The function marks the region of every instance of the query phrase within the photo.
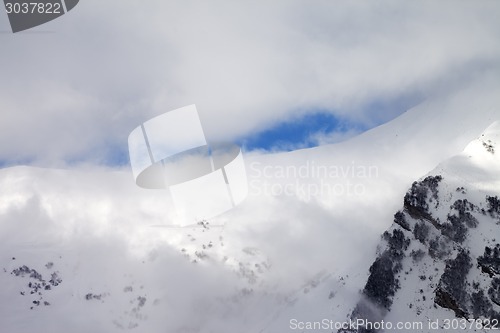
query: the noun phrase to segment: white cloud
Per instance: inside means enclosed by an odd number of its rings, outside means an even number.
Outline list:
[[[375,101],[393,100],[406,95],[437,96],[445,89],[466,84],[471,75],[498,69],[500,24],[495,16],[499,5],[493,1],[475,2],[403,2],[351,3],[331,1],[276,1],[264,4],[249,2],[151,2],[113,1],[99,2],[90,0],[81,3],[68,14],[37,29],[54,33],[1,34],[0,92],[0,156],[2,160],[34,159],[53,164],[62,159],[83,159],[95,162],[104,161],[112,148],[126,149],[126,136],[137,124],[156,115],[181,106],[196,103],[210,137],[229,139],[245,135],[298,113],[321,109],[348,116],[358,121],[370,123],[370,119],[388,119],[383,115],[374,115],[363,107]],[[391,116],[404,110],[390,110]]]

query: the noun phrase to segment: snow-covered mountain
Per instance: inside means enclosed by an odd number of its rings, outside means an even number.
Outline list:
[[[352,321],[361,323],[366,320],[365,327],[353,328],[341,332],[366,332],[389,331],[399,323],[410,325],[412,332],[449,331],[454,329],[470,332],[500,329],[500,157],[498,150],[500,139],[500,122],[491,126],[477,139],[471,142],[462,153],[442,163],[428,175],[413,184],[404,197],[403,206],[394,216],[394,223],[383,235],[376,259],[370,268],[370,274],[362,293],[362,297],[352,315]],[[385,326],[375,326],[385,320]]]
[[[494,105],[486,104],[466,92],[422,104],[390,122],[343,143],[281,154],[252,154],[245,156],[250,192],[246,202],[226,214],[209,221],[198,221],[190,228],[174,228],[175,216],[170,209],[168,195],[161,191],[143,190],[135,186],[129,169],[82,167],[66,170],[44,169],[23,166],[0,170],[0,318],[2,331],[15,333],[32,332],[112,332],[116,331],[151,332],[277,332],[300,331],[299,323],[328,319],[338,322],[345,321],[359,304],[360,292],[370,279],[370,266],[397,234],[411,240],[415,225],[427,225],[424,218],[401,207],[405,193],[414,181],[445,160],[431,175],[437,178],[415,184],[415,199],[409,195],[407,207],[421,201],[419,195],[426,186],[432,186],[425,202],[433,219],[448,227],[429,226],[426,241],[413,241],[402,252],[399,286],[383,305],[392,304],[384,319],[455,316],[452,309],[433,306],[437,285],[446,293],[446,277],[440,285],[449,258],[454,260],[464,247],[473,262],[482,256],[488,262],[485,245],[494,253],[495,217],[491,216],[486,196],[496,197],[499,189],[497,141],[498,125],[493,126],[481,137],[481,133],[499,117]],[[448,213],[452,222],[470,214],[478,222],[476,228],[468,226],[462,243],[449,242],[446,254],[436,259],[427,254],[414,263],[411,251],[428,253],[437,236],[439,250],[446,237],[455,237],[456,230],[448,226]],[[479,283],[485,297],[494,278],[471,267],[466,281]],[[410,231],[392,223],[394,214],[399,209]],[[489,103],[500,98],[485,89]],[[459,309],[469,314],[474,308],[468,303]],[[379,245],[381,234],[389,228],[385,243]],[[431,265],[441,271],[421,273]],[[464,153],[448,160],[471,142]],[[467,296],[475,291],[464,289]],[[415,282],[420,286],[415,295]],[[498,310],[490,298],[493,310]]]

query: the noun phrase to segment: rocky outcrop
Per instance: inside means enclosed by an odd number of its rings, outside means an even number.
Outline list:
[[[403,200],[403,209],[394,215],[394,223],[382,236],[378,256],[369,269],[369,275],[365,286],[361,292],[361,299],[351,314],[351,320],[381,321],[391,312],[397,295],[400,307],[402,303],[408,306],[408,311],[418,318],[422,311],[440,308],[451,311],[449,316],[468,319],[479,318],[491,319],[500,318],[500,244],[485,246],[484,253],[472,253],[469,247],[472,241],[476,242],[481,234],[486,245],[495,241],[494,233],[483,235],[479,223],[485,223],[490,226],[498,226],[500,214],[500,200],[495,196],[485,196],[482,202],[474,202],[466,197],[467,191],[464,186],[455,187],[457,191],[441,190],[441,186],[446,189],[451,188],[442,175],[427,177],[420,181],[413,183]],[[417,291],[403,289],[416,288],[407,282],[411,276],[417,277],[425,287]],[[342,330],[338,332],[376,332],[376,330],[360,327],[354,330]],[[404,295],[412,294],[420,296],[404,301]]]

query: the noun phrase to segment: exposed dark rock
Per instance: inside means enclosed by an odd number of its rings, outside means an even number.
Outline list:
[[[465,247],[467,239],[480,222],[475,218],[481,214],[500,220],[500,199],[488,196],[484,208],[475,205],[462,195],[468,194],[464,187],[458,187],[456,191],[461,199],[454,201],[451,205],[445,221],[441,221],[435,214],[440,202],[439,191],[439,184],[442,180],[441,176],[430,176],[419,182],[414,182],[404,198],[404,210],[396,212],[391,232],[385,232],[382,237],[385,244],[381,248],[381,253],[370,267],[368,280],[362,292],[362,297],[351,314],[351,320],[364,319],[379,323],[391,309],[396,294],[406,279],[406,275],[419,274],[413,277],[419,278],[419,283],[425,284],[429,289],[421,288],[419,298],[408,306],[418,317],[425,309],[425,305],[414,303],[424,301],[430,298],[434,300],[434,307],[438,306],[453,311],[457,317],[464,318],[500,319],[500,313],[496,311],[500,306],[500,243],[493,247],[486,246],[482,256],[472,258],[470,252]],[[489,276],[483,276],[480,281],[469,282],[471,271],[478,272],[478,268]],[[407,265],[409,261],[403,261],[406,256],[411,257],[411,263],[418,267],[413,274],[411,266],[401,275],[403,264]],[[342,330],[338,332],[375,332],[362,327],[355,330]],[[419,244],[409,253],[408,249],[412,239],[418,240]],[[427,253],[433,259],[433,263],[427,260],[423,261]],[[489,277],[492,284],[485,288]],[[444,270],[440,271],[444,260],[446,264]],[[434,290],[433,294],[428,294],[425,290]],[[477,268],[472,264],[477,260]],[[456,253],[456,257],[451,257],[452,253]],[[489,239],[495,241],[493,237]]]
[[[456,316],[458,317],[465,318],[467,317],[467,313],[461,309],[460,308],[457,301],[453,297],[450,293],[447,292],[440,288],[438,288],[435,293],[435,297],[434,302],[438,305],[444,308],[447,308],[454,311]]]
[[[411,231],[410,226],[406,220],[405,214],[401,211],[398,211],[394,216],[394,223],[398,224],[399,225],[404,229],[408,231]]]
[[[430,256],[434,259],[442,259],[449,255],[450,251],[448,244],[444,237],[442,237],[436,236],[435,238],[429,241],[429,247],[428,252]]]
[[[145,305],[146,301],[146,297],[139,296],[137,299],[138,301],[138,307],[143,307]]]
[[[486,246],[483,256],[478,257],[477,262],[482,271],[492,277],[496,275],[500,275],[500,244],[496,244],[495,248],[492,249]]]
[[[421,221],[417,223],[416,223],[413,230],[413,234],[415,238],[423,244],[425,244],[428,236],[429,234],[429,226],[425,222]]]
[[[58,276],[57,272],[55,272],[51,274],[51,280],[50,278],[49,283],[53,286],[58,286],[62,281],[62,279]]]
[[[406,212],[413,218],[427,221],[433,224],[438,229],[442,228],[436,218],[435,220],[429,212],[429,202],[434,200],[436,207],[439,203],[438,198],[438,186],[442,178],[439,174],[438,176],[429,176],[419,182],[414,182],[411,188],[404,197],[404,207]]]
[[[23,277],[27,275],[31,278],[32,278],[39,281],[43,281],[43,279],[42,275],[35,270],[34,269],[30,269],[28,266],[24,265],[16,269],[14,269],[11,274],[14,274],[15,276],[19,276]]]
[[[500,214],[500,201],[497,196],[494,197],[488,196],[485,198],[487,199],[488,211],[492,217],[498,217]]]
[[[457,210],[459,219],[469,228],[473,228],[477,227],[478,223],[478,220],[470,213],[477,209],[477,207],[466,199],[462,199],[464,200],[459,200],[455,201],[451,208],[452,209]]]
[[[364,289],[364,294],[373,302],[389,310],[392,303],[392,298],[399,287],[399,282],[395,275],[399,271],[389,253],[386,252],[378,258],[377,258],[370,268],[370,275]]]
[[[457,317],[467,317],[467,313],[465,308],[459,304],[464,304],[467,296],[466,291],[466,278],[469,271],[472,266],[471,259],[467,251],[462,250],[458,253],[456,258],[452,260],[448,260],[443,274],[440,279],[438,287],[436,291],[435,302],[439,306],[453,310]]]
[[[387,241],[388,249],[378,257],[369,269],[370,273],[368,280],[363,291],[368,301],[389,311],[392,304],[392,298],[397,290],[400,286],[399,281],[395,275],[401,271],[402,266],[401,261],[404,257],[404,252],[410,244],[410,240],[405,237],[403,232],[398,229],[394,229],[392,235],[386,231],[382,237]]]
[[[447,223],[443,224],[442,233],[443,235],[460,244],[466,239],[468,231],[467,227],[461,219],[455,215],[448,215],[447,219]]]
[[[102,294],[98,294],[98,295],[91,293],[89,293],[85,295],[85,299],[88,300],[93,300],[93,299],[97,300],[101,300],[103,296]]]
[[[500,306],[500,278],[497,277],[492,280],[491,286],[488,291],[488,294],[490,298],[492,301],[493,302],[499,306]]]
[[[404,253],[408,248],[410,241],[400,229],[394,229],[391,235],[388,231],[383,234],[383,238],[387,243],[388,249],[381,254],[370,267],[370,274],[363,290],[363,301],[359,302],[351,315],[352,320],[360,319],[364,319],[370,322],[380,322],[392,305],[393,297],[400,287],[400,283],[397,275],[402,269],[402,261],[405,256]],[[358,330],[342,330],[338,332],[349,332],[368,333],[375,332],[375,330],[363,328],[359,327]]]
[[[472,307],[472,312],[473,318],[478,318],[482,316],[484,316],[492,311],[492,305],[491,303],[484,294],[483,290],[479,290],[479,291],[474,292],[471,297]]]
[[[388,247],[390,252],[392,256],[396,257],[400,257],[402,256],[404,251],[408,248],[410,241],[410,240],[405,238],[404,233],[400,230],[398,229],[394,229],[392,235],[390,233],[386,232],[383,234],[383,238],[388,242]]]
[[[494,146],[491,144],[491,140],[488,140],[488,142],[484,142],[484,141],[482,142],[483,146],[489,153],[494,154],[495,152]]]
[[[410,255],[416,263],[417,262],[418,262],[425,257],[425,252],[420,249],[416,250],[412,250],[412,253],[411,251]]]
[[[436,176],[428,176],[423,180],[419,182],[414,182],[411,188],[405,196],[404,201],[405,207],[413,207],[423,212],[428,212],[429,208],[428,199],[432,200],[433,199],[438,200],[438,187],[439,183],[442,179],[442,176],[438,175]]]
[[[450,208],[459,214],[448,214],[447,218],[447,222],[443,225],[441,230],[442,234],[446,236],[452,240],[460,244],[466,239],[469,228],[474,228],[478,226],[478,221],[471,213],[476,207],[466,199],[455,201],[453,205]]]

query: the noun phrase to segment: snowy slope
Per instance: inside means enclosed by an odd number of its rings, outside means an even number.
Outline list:
[[[469,100],[466,92],[455,97],[426,103],[413,109],[391,122],[344,143],[281,154],[245,156],[251,191],[244,204],[222,216],[190,228],[181,229],[169,227],[176,220],[165,192],[138,189],[134,184],[129,170],[113,170],[91,167],[66,170],[51,170],[28,167],[17,167],[0,170],[0,282],[5,287],[0,289],[0,321],[6,331],[15,333],[36,330],[43,332],[109,332],[127,330],[144,332],[288,332],[290,318],[314,319],[319,318],[345,319],[356,305],[359,291],[367,280],[369,264],[376,258],[375,250],[381,233],[388,228],[406,190],[411,183],[447,157],[456,154],[496,118],[493,106]],[[488,182],[471,176],[479,186],[489,187]],[[324,167],[330,170],[328,174],[312,174]],[[347,193],[349,186],[357,186],[358,192]],[[288,183],[292,192],[279,193]],[[278,193],[263,190],[269,185]],[[307,175],[297,172],[302,166]],[[331,193],[332,187],[342,191]]]
[[[414,183],[404,198],[404,207],[394,216],[394,223],[383,236],[383,241],[378,250],[378,257],[370,268],[370,275],[363,291],[363,296],[353,314],[355,319],[364,318],[374,322],[385,320],[395,326],[397,322],[410,323],[422,323],[421,327],[412,326],[411,332],[449,331],[453,328],[468,332],[500,330],[500,219],[500,157],[498,150],[500,139],[500,122],[495,122],[479,137],[468,145],[462,153],[442,163],[421,181]],[[358,329],[351,332],[370,332],[378,330]],[[486,327],[481,327],[481,320]]]

